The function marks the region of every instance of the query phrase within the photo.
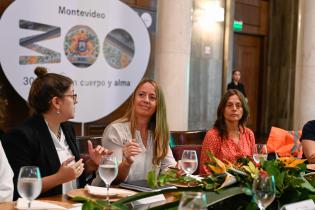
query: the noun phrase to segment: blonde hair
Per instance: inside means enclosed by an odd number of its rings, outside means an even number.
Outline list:
[[[128,109],[124,116],[115,122],[130,122],[130,127],[132,138],[135,138],[136,127],[135,104],[134,104],[136,96],[138,90],[143,84],[148,83],[152,84],[154,86],[157,99],[156,107],[156,111],[151,118],[149,122],[149,129],[153,134],[154,141],[153,156],[152,163],[155,165],[159,165],[166,155],[167,155],[170,136],[169,130],[167,122],[166,107],[163,93],[161,89],[157,83],[153,80],[145,79],[140,82],[137,86],[131,97]]]

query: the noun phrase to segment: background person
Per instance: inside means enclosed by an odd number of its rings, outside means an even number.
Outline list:
[[[118,175],[116,179],[116,182],[140,180],[146,179],[147,173],[155,167],[153,166],[159,166],[156,170],[157,174],[159,170],[163,170],[171,166],[175,166],[176,163],[169,145],[170,134],[167,122],[166,112],[166,108],[162,91],[155,81],[151,80],[143,80],[137,86],[132,96],[129,107],[124,117],[121,118],[111,124],[105,129],[102,140],[102,145],[107,148],[113,151],[114,156],[116,156],[119,165],[118,168]],[[101,180],[98,175],[93,184],[96,185],[101,185]]]
[[[74,118],[75,108],[77,101],[77,96],[74,92],[72,80],[65,76],[48,72],[44,67],[36,67],[35,72],[37,78],[33,81],[28,98],[29,105],[34,114],[21,125],[10,131],[5,137],[3,143],[9,162],[14,172],[14,184],[15,188],[14,195],[14,199],[18,198],[17,188],[17,180],[20,168],[23,166],[38,166],[42,177],[42,192],[40,196],[50,196],[65,193],[78,187],[83,187],[86,182],[86,175],[96,170],[101,156],[108,152],[100,145],[93,149],[91,142],[88,142],[88,148],[90,159],[83,163],[76,145],[76,138],[75,133],[71,125],[67,120]]]
[[[232,81],[228,84],[227,89],[227,90],[234,89],[235,89],[239,91],[243,94],[245,98],[247,97],[246,94],[244,85],[241,82],[240,84],[241,76],[241,72],[237,69],[236,69],[232,71]]]
[[[303,126],[302,135],[300,139],[301,141],[304,155],[307,159],[309,163],[315,163],[315,120],[312,120],[308,122]]]
[[[200,174],[208,174],[210,173],[205,165],[206,162],[210,161],[206,151],[209,151],[216,157],[223,161],[228,161],[232,163],[236,162],[237,159],[243,157],[252,157],[255,149],[255,138],[253,133],[248,127],[247,129],[245,125],[249,115],[249,110],[247,104],[243,95],[238,90],[232,89],[226,92],[222,98],[218,107],[217,112],[217,118],[214,124],[213,128],[208,131],[203,141],[201,154],[200,169]]]

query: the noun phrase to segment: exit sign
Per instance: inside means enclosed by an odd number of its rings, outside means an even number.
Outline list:
[[[236,31],[242,31],[243,29],[243,21],[237,21],[235,20],[233,24],[233,29]]]

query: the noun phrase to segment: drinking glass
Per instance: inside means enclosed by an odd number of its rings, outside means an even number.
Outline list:
[[[102,157],[100,162],[99,169],[99,174],[103,181],[105,182],[107,190],[106,199],[109,206],[110,206],[109,195],[109,190],[111,182],[115,179],[118,173],[118,166],[117,162],[116,157],[109,155],[107,155]]]
[[[181,162],[182,168],[184,171],[188,176],[194,173],[196,170],[198,166],[198,159],[197,154],[195,150],[184,150],[182,154]]]
[[[204,193],[200,192],[182,192],[182,195],[179,206],[178,210],[206,210],[207,208],[207,203],[206,196]]]
[[[265,208],[271,204],[275,197],[275,183],[274,176],[271,176],[266,173],[267,172],[262,173],[260,172],[254,180],[252,189],[253,191],[254,198],[260,210],[264,210]]]
[[[256,144],[256,151],[254,151],[253,158],[254,160],[257,164],[260,163],[261,159],[267,160],[268,153],[267,150],[267,145],[265,144]]]
[[[32,208],[31,207],[31,201],[38,197],[40,193],[42,188],[42,184],[40,172],[38,167],[34,166],[25,166],[20,169],[18,179],[17,188],[19,193],[21,197],[27,200],[28,209]]]

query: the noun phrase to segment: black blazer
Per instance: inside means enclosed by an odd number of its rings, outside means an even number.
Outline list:
[[[247,97],[246,94],[244,85],[242,83],[238,83],[238,85],[235,85],[233,81],[229,83],[227,87],[227,90],[231,89],[235,89],[240,91],[244,96],[245,97]]]
[[[42,177],[45,177],[56,173],[61,165],[60,161],[49,130],[43,116],[39,115],[36,115],[29,118],[20,126],[13,129],[5,135],[2,142],[5,152],[14,173],[14,200],[18,198],[17,186],[17,182],[19,171],[22,166],[38,166]],[[61,127],[64,133],[67,142],[76,160],[80,159],[79,151],[76,144],[76,139],[74,130],[69,122],[61,123]],[[62,185],[60,185],[40,195],[40,197],[52,196],[55,195],[62,194]],[[83,173],[78,179],[78,187],[84,187],[86,174]]]

